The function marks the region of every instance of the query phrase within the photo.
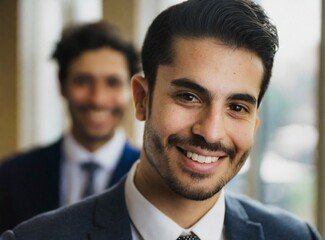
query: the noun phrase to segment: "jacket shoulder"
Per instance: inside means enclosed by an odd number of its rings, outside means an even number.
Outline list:
[[[127,239],[125,238],[110,238],[111,234],[121,230],[127,234],[131,233],[129,222],[129,219],[124,201],[124,181],[123,181],[111,189],[98,195],[89,197],[77,203],[48,212],[37,216],[20,224],[11,231],[7,231],[4,236],[14,236],[18,239],[31,240],[59,240],[72,240],[89,239],[90,235],[98,236],[103,234],[107,237],[99,239]]]
[[[87,238],[87,234],[92,226],[92,219],[94,206],[96,201],[95,198],[90,198],[75,204],[44,213],[33,218],[20,224],[16,227],[12,231],[17,239],[33,240],[42,239],[52,240],[63,239],[61,240],[67,239],[72,240],[85,239]]]
[[[226,209],[228,209],[230,213],[230,217],[235,219],[238,218],[244,219],[247,221],[259,223],[262,225],[263,231],[267,239],[321,239],[319,235],[315,229],[307,223],[287,211],[274,206],[268,205],[262,203],[245,196],[231,193],[226,195]]]
[[[22,167],[26,165],[35,164],[37,164],[38,161],[42,161],[44,158],[49,157],[55,155],[60,155],[62,139],[61,139],[51,144],[50,145],[37,147],[26,151],[14,154],[3,159],[1,162],[0,168],[9,168],[17,166],[18,167]]]

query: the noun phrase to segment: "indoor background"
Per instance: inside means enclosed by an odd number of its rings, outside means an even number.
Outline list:
[[[325,233],[325,106],[325,49],[324,45],[325,37],[325,8],[324,0],[288,0],[259,0],[278,28],[280,40],[280,47],[275,60],[273,76],[270,87],[260,111],[261,123],[253,150],[248,161],[239,174],[228,187],[232,190],[249,195],[263,202],[280,206],[298,215],[315,225],[324,237]],[[70,23],[87,22],[103,19],[120,26],[140,49],[148,25],[159,12],[178,0],[21,0],[0,0],[0,158],[32,147],[46,144],[56,140],[69,123],[66,117],[64,103],[59,94],[56,76],[56,66],[50,57],[53,48],[60,35],[63,26]],[[133,106],[130,106],[128,116],[124,123],[127,132],[136,145],[141,146],[143,125],[133,118]]]

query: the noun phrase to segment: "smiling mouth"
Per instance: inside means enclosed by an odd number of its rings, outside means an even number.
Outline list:
[[[184,149],[177,147],[177,148],[183,155],[192,160],[196,162],[201,163],[207,164],[216,162],[217,161],[223,157],[207,156],[201,155],[199,154],[184,150]]]
[[[89,109],[88,114],[91,118],[98,119],[102,119],[106,118],[109,114],[110,112],[107,110],[90,110]]]
[[[113,108],[97,109],[93,109],[87,108],[89,109],[83,109],[83,112],[91,119],[95,120],[102,121],[108,118],[109,117],[120,117],[123,115],[123,111],[119,108]]]

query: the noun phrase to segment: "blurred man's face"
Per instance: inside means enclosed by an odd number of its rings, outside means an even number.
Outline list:
[[[126,57],[120,52],[107,47],[98,49],[86,51],[72,61],[69,67],[67,78],[63,86],[61,86],[62,93],[67,101],[72,119],[72,133],[77,140],[89,150],[93,151],[104,144],[114,135],[114,131],[121,120],[129,101],[129,75]]]

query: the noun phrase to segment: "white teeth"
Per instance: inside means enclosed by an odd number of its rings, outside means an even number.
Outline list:
[[[194,161],[201,163],[211,163],[216,162],[219,158],[220,157],[215,157],[199,155],[195,153],[190,152],[186,152],[186,156]]]
[[[200,163],[204,163],[205,161],[205,157],[203,156],[198,156],[198,160]]]
[[[98,120],[105,119],[107,118],[108,112],[109,111],[104,110],[106,111],[97,111],[91,110],[90,112],[89,110],[89,115],[90,117]]]
[[[212,157],[206,157],[206,163],[211,163],[212,161]]]

